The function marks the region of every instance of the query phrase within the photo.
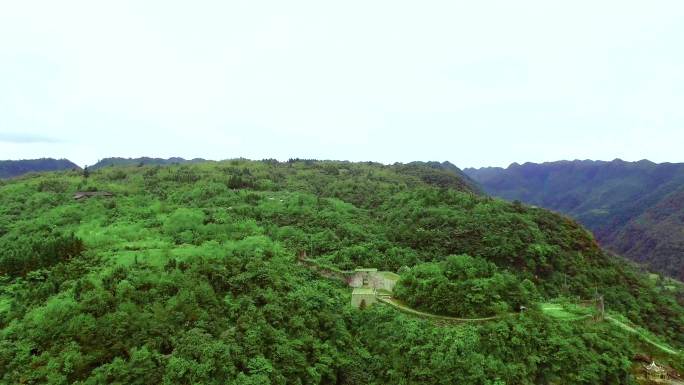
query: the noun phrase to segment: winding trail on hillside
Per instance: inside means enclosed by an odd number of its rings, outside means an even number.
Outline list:
[[[665,352],[675,355],[679,355],[682,353],[669,347],[652,340],[647,336],[636,329],[610,316],[605,316],[604,318],[615,325],[624,330],[637,335],[643,339],[643,340],[651,345],[656,347]]]
[[[454,322],[484,322],[499,319],[507,315],[512,315],[518,313],[510,313],[494,316],[478,318],[462,318],[446,316],[423,312],[406,306],[389,296],[378,296],[377,300],[391,306],[404,313],[430,319]],[[647,343],[667,353],[675,355],[682,354],[680,352],[653,340],[638,330],[610,316],[605,316],[604,319],[612,323],[618,327],[626,331],[637,335]],[[564,318],[563,321],[577,321],[591,318],[593,314],[588,314],[570,318]],[[549,308],[544,310],[562,309],[562,307],[557,308]]]
[[[376,297],[378,301],[393,307],[401,312],[427,319],[442,321],[464,323],[471,322],[483,322],[490,321],[502,318],[506,316],[518,314],[513,312],[494,316],[477,318],[463,318],[433,314],[414,309],[407,306],[395,299],[389,294],[378,294]],[[604,319],[615,325],[623,330],[638,336],[645,342],[659,349],[664,352],[675,355],[680,355],[683,353],[655,341],[650,338],[642,332],[635,328],[610,316],[606,315]],[[345,271],[322,267],[314,260],[303,257],[299,257],[296,262],[310,269],[327,278],[336,280],[348,283],[345,277],[353,271]],[[554,311],[564,310],[563,306],[558,305],[544,306],[542,303],[541,310],[552,317],[566,321],[578,321],[592,318],[595,314],[586,314],[573,317],[561,317],[555,316],[549,312]]]
[[[381,302],[389,305],[405,313],[414,315],[425,318],[455,322],[481,322],[495,320],[503,317],[503,315],[479,318],[462,318],[446,316],[423,312],[406,306],[389,296],[378,296],[377,299]],[[511,315],[515,313],[507,313]]]

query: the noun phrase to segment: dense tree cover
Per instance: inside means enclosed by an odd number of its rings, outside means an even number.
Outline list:
[[[84,247],[83,242],[72,234],[68,236],[57,234],[42,234],[32,237],[22,237],[18,239],[13,239],[4,236],[0,242],[0,247],[3,251],[0,255],[0,273],[12,277],[24,276],[28,273],[41,268],[45,268],[78,256],[83,252]]]
[[[574,324],[550,320],[533,311],[517,316],[480,324],[470,324],[457,327],[435,327],[427,321],[410,320],[398,316],[388,308],[374,308],[373,311],[361,312],[362,322],[366,327],[360,329],[360,340],[373,340],[368,349],[371,354],[366,360],[380,372],[380,383],[412,384],[486,384],[490,385],[509,384],[612,384],[629,383],[629,367],[632,348],[624,336],[603,324]],[[389,364],[385,357],[393,357]]]
[[[619,254],[646,265],[659,272],[684,280],[684,259],[680,258],[684,250],[684,163],[666,163],[658,164],[645,160],[637,162],[625,162],[617,159],[611,162],[597,161],[564,161],[539,164],[532,163],[514,164],[505,169],[497,168],[465,169],[466,173],[482,185],[488,193],[513,201],[517,200],[555,210],[571,215],[596,233],[601,244]]]
[[[243,240],[224,244],[222,257],[199,257],[179,262],[172,258],[163,267],[141,263],[104,269],[95,277],[87,274],[58,284],[69,285],[71,290],[47,300],[43,306],[25,312],[20,322],[12,322],[3,331],[3,342],[0,346],[0,364],[9,382],[100,383],[190,383],[223,384],[230,380],[240,383],[285,383],[288,379],[299,378],[315,383],[333,381],[343,360],[339,349],[351,343],[351,336],[338,312],[347,308],[342,298],[331,285],[324,283],[304,284],[309,272],[298,270],[284,255],[284,251],[266,237],[250,237]]]
[[[416,318],[379,305],[361,311],[350,308],[350,290],[295,263],[300,253],[341,269],[371,266],[400,272],[406,280],[398,290],[433,297],[421,306],[430,310],[430,300],[452,306],[442,313],[485,315],[524,304],[561,295],[589,297],[599,290],[608,305],[680,347],[684,344],[682,297],[677,304],[677,289],[654,283],[629,265],[602,252],[587,232],[566,217],[474,194],[468,184],[441,174],[449,171],[422,164],[385,166],[380,164],[294,160],[285,163],[237,161],[159,166],[106,167],[92,170],[87,180],[79,171],[30,176],[0,184],[0,261],[11,261],[0,278],[0,381],[6,383],[312,384],[317,383],[364,384],[446,384],[629,383],[630,360],[638,346],[626,333],[605,323],[555,321],[532,307],[526,312],[483,324],[441,324]],[[73,200],[74,191],[111,191],[115,196]],[[411,281],[430,284],[411,292]],[[469,295],[468,303],[459,308],[459,295]],[[488,291],[482,300],[476,290]]]
[[[521,283],[513,274],[498,269],[494,264],[482,258],[474,258],[467,255],[448,256],[441,263],[425,263],[402,272],[402,277],[395,289],[396,296],[415,308],[438,314],[461,317],[480,317],[506,313],[530,306],[533,300],[538,299],[534,284],[529,279]]]
[[[647,265],[655,271],[661,272],[684,281],[684,259],[680,256],[684,255],[684,203],[684,181],[680,189],[667,195],[655,204],[649,207],[642,213],[629,221],[615,233],[611,233],[607,244],[617,252]]]
[[[387,228],[393,229],[388,236],[393,241],[417,251],[423,261],[439,260],[449,255],[460,254],[482,257],[518,275],[519,279],[532,281],[543,296],[573,295],[582,298],[592,298],[598,293],[604,295],[611,308],[629,314],[634,321],[684,343],[684,323],[681,314],[683,298],[677,298],[666,290],[655,288],[651,282],[620,258],[611,257],[600,249],[591,235],[575,222],[548,211],[453,191],[417,188],[407,192],[401,192],[388,199],[382,210]]]

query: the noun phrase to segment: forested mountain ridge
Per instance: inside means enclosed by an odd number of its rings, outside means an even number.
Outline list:
[[[185,159],[180,157],[162,158],[155,158],[145,157],[133,158],[111,157],[102,159],[88,168],[92,169],[96,169],[104,167],[116,166],[147,165],[166,165],[188,163],[193,163],[206,162],[207,160],[199,158],[191,159]]]
[[[561,297],[586,299],[603,294],[607,309],[622,314],[678,349],[684,347],[683,289],[649,278],[621,259],[604,253],[586,230],[568,218],[543,210],[480,195],[455,173],[421,163],[386,165],[367,163],[303,161],[230,161],[162,166],[112,166],[90,171],[32,175],[0,183],[0,380],[5,383],[248,384],[324,383],[357,384],[631,384],[634,353],[646,354],[682,369],[682,356],[663,356],[608,323],[589,320],[561,321],[546,315],[536,304]],[[398,298],[418,308],[451,315],[501,315],[497,320],[480,324],[440,324],[407,315],[381,304],[362,310],[350,308],[350,290],[295,263],[299,254],[336,268],[374,267],[400,273]],[[107,191],[114,195],[73,200],[76,191]]]
[[[497,168],[465,169],[466,173],[483,186],[487,193],[510,200],[516,200],[562,212],[575,218],[593,231],[601,244],[612,251],[649,266],[658,271],[684,280],[684,164],[678,163],[656,164],[650,161],[628,162],[615,160],[610,162],[596,161],[564,161],[539,164],[529,163],[512,165],[505,169]]]
[[[10,178],[20,176],[27,173],[34,172],[54,171],[65,170],[80,169],[80,167],[72,162],[66,159],[40,158],[42,159],[18,160],[0,160],[0,179]]]
[[[482,193],[483,191],[477,182],[472,179],[468,175],[455,165],[447,161],[442,162],[413,162],[408,164],[425,165],[432,168],[439,169],[446,171],[449,173],[453,174],[460,179],[467,188],[474,192],[478,193]]]

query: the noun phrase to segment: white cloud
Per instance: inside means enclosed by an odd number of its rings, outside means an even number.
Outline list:
[[[54,138],[48,137],[27,133],[18,133],[0,132],[0,142],[9,143],[19,144],[42,143],[59,143],[59,140]]]
[[[682,161],[679,143],[684,142],[684,52],[678,48],[684,37],[684,5],[677,1],[587,1],[565,2],[546,1],[420,2],[223,1],[171,2],[26,1],[0,3],[0,131],[50,138],[63,138],[67,143],[2,145],[2,158],[21,158],[40,151],[58,153],[84,165],[106,156],[199,156],[218,159],[237,156],[286,158],[291,156],[385,161],[448,160],[463,166],[576,158]]]

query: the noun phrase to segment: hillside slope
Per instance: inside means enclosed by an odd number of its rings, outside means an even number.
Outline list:
[[[617,252],[630,257],[639,262],[648,264],[654,269],[684,280],[684,188],[667,195],[656,204],[634,218],[629,220],[624,226],[614,233],[606,234],[606,243]]]
[[[615,160],[611,162],[593,161],[564,161],[539,164],[527,163],[522,165],[514,164],[505,169],[499,168],[465,169],[466,173],[483,186],[487,193],[510,200],[516,200],[562,212],[575,218],[595,232],[600,243],[609,249],[636,261],[646,264],[656,270],[684,280],[684,164],[656,164],[648,161],[630,162]]]
[[[478,195],[458,175],[423,164],[393,165],[366,163],[303,161],[231,161],[162,166],[116,166],[93,170],[87,178],[77,172],[22,178],[0,184],[0,383],[148,384],[152,383],[253,384],[523,384],[556,383],[571,384],[624,383],[631,377],[634,353],[648,354],[679,369],[684,367],[682,357],[647,350],[632,334],[607,322],[567,321],[548,316],[537,304],[559,297],[589,299],[600,292],[608,308],[678,350],[684,347],[684,297],[679,286],[662,286],[620,259],[604,253],[586,230],[570,219],[551,212]],[[349,288],[296,263],[304,255],[320,264],[344,270],[367,266],[399,273],[398,297],[418,310],[471,318],[498,315],[493,321],[471,324],[444,324],[403,313],[383,304],[357,310],[351,307]],[[73,200],[74,191],[108,191],[114,195]]]
[[[19,160],[8,160],[0,161],[0,179],[10,178],[20,176],[32,172],[56,171],[65,170],[80,169],[80,167],[67,159],[41,158],[43,159]]]

